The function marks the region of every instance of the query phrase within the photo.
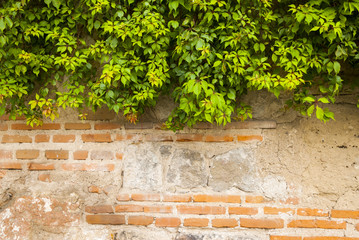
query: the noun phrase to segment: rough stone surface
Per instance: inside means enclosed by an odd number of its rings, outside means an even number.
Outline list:
[[[190,150],[186,149],[178,149],[173,153],[173,157],[171,158],[170,165],[166,178],[167,182],[174,185],[178,187],[190,189],[193,188],[205,186],[207,183],[207,175],[208,177],[207,168],[207,164],[204,158],[200,152]]]
[[[258,190],[258,184],[260,180],[258,176],[257,171],[255,160],[253,156],[252,150],[247,148],[239,148],[230,151],[223,154],[218,155],[213,158],[212,165],[210,171],[209,186],[216,191],[225,191],[230,189],[234,187],[243,191],[248,192],[252,192]]]

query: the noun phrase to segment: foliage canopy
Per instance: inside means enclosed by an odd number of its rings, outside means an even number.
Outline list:
[[[243,120],[251,116],[251,107],[240,102],[239,98],[249,90],[265,89],[277,96],[284,92],[291,92],[292,97],[287,106],[297,108],[302,114],[310,116],[314,113],[319,120],[326,121],[334,118],[333,114],[321,105],[335,102],[335,97],[347,81],[341,77],[343,64],[357,67],[359,60],[359,0],[226,0],[42,0],[9,0],[0,2],[0,115],[8,113],[12,119],[25,114],[28,124],[40,124],[44,117],[54,119],[58,114],[58,109],[70,107],[79,109],[79,115],[85,119],[82,109],[87,106],[95,110],[103,105],[116,112],[124,115],[130,122],[135,122],[146,107],[154,106],[160,94],[171,94],[178,105],[167,121],[167,128],[177,129],[185,125],[191,126],[197,122],[205,121],[225,124],[235,117]]]

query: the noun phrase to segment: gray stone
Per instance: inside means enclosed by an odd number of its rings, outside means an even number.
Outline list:
[[[170,165],[167,174],[166,178],[167,182],[176,186],[180,186],[182,188],[192,188],[204,186],[207,184],[207,171],[208,167],[202,155],[198,152],[186,149],[179,149],[174,152],[173,156],[170,161]]]
[[[253,154],[251,150],[247,148],[239,148],[230,151],[226,153],[214,157],[211,169],[210,170],[209,186],[213,188],[216,191],[224,191],[234,187],[246,192],[252,192],[258,190],[258,184],[260,180],[257,175]]]
[[[144,144],[139,145],[131,145],[127,147],[124,157],[123,176],[123,185],[125,188],[134,189],[156,191],[160,191],[162,184],[162,169],[161,165],[160,160],[153,150],[150,145]]]

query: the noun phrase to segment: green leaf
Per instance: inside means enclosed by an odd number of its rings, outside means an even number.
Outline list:
[[[179,3],[178,1],[171,1],[170,3],[169,1],[169,6],[170,10],[172,10],[176,11],[177,7],[178,9]]]
[[[320,120],[324,120],[324,113],[323,109],[318,106],[316,108],[316,117]]]
[[[94,24],[95,29],[99,29],[101,25],[101,22],[97,20],[96,20]]]
[[[307,109],[307,113],[310,118],[312,114],[314,110],[314,107],[316,106],[312,105]]]
[[[235,100],[236,96],[236,91],[233,89],[229,89],[229,93],[227,95],[229,99],[234,100]]]
[[[321,98],[320,98],[317,100],[323,103],[329,103],[329,100],[327,98],[323,97]]]
[[[304,98],[303,101],[303,102],[307,102],[311,103],[315,101],[315,98],[311,96],[308,96]]]
[[[2,16],[0,19],[0,30],[3,31],[4,30],[6,26],[5,25],[4,19]]]
[[[335,61],[333,65],[334,70],[337,75],[340,71],[341,67],[341,66],[339,62]]]

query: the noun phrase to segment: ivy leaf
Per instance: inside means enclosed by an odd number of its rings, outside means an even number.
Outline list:
[[[333,65],[334,70],[337,75],[340,71],[341,67],[341,66],[339,62],[335,61]]]
[[[0,19],[0,30],[3,31],[4,30],[6,26],[5,25],[4,19],[2,16]]]
[[[172,10],[176,11],[177,7],[178,9],[179,3],[178,1],[172,1],[170,2],[169,3],[169,8]]]
[[[316,108],[316,116],[319,120],[323,120],[324,118],[324,113],[323,109],[318,106]]]

